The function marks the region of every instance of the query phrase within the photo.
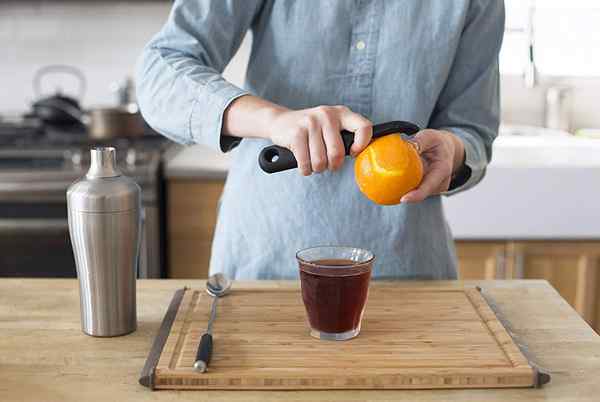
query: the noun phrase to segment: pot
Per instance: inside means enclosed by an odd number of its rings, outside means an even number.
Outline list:
[[[85,91],[86,84],[85,79],[81,71],[71,66],[55,65],[42,67],[36,74],[34,80],[34,89],[38,98],[41,93],[41,82],[43,77],[51,73],[65,73],[75,76],[79,82],[79,93],[77,98],[64,95],[58,89],[54,95],[43,97],[32,104],[33,114],[49,125],[67,128],[78,126],[84,126],[93,140],[104,140],[119,137],[137,137],[143,135],[145,131],[144,121],[135,103],[131,103],[127,105],[114,107],[93,108],[86,111],[81,108],[79,101]]]
[[[83,121],[88,128],[90,137],[97,140],[101,140],[119,137],[138,137],[143,135],[145,131],[144,121],[136,107],[126,106],[118,106],[120,107],[101,108],[97,108],[89,110],[86,117]]]

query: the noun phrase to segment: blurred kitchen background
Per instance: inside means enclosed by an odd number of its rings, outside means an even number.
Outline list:
[[[155,134],[137,118],[132,76],[140,49],[162,25],[170,9],[170,1],[5,1],[0,2],[0,181],[0,276],[55,277],[76,276],[67,230],[65,192],[69,184],[86,171],[89,147],[98,143],[117,146],[120,167],[142,186],[145,214],[142,256],[139,277],[197,278],[206,276],[218,201],[227,172],[228,158],[200,146],[183,148]],[[444,200],[447,216],[456,239],[462,279],[536,278],[547,279],[593,328],[600,329],[600,112],[600,2],[596,0],[507,0],[507,28],[501,55],[502,127],[485,180],[473,190]],[[224,75],[241,87],[252,40],[248,35]],[[57,114],[57,103],[68,108]],[[40,116],[54,124],[42,123]]]

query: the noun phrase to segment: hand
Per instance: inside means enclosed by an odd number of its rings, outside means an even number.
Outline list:
[[[314,172],[322,172],[327,169],[334,171],[340,168],[344,162],[345,152],[344,146],[340,132],[344,129],[355,133],[354,142],[350,150],[353,157],[361,152],[369,143],[372,137],[372,123],[361,115],[353,112],[345,106],[319,106],[314,108],[298,110],[281,109],[275,113],[269,125],[269,132],[268,136],[274,144],[290,149],[293,153],[298,163],[299,170],[302,175],[307,176]]]
[[[438,194],[447,191],[453,174],[463,165],[465,157],[464,145],[459,137],[450,132],[446,131],[430,129],[425,129],[416,134],[413,139],[418,144],[424,168],[424,177],[419,187],[411,191],[402,197],[401,202],[419,202],[431,195]]]

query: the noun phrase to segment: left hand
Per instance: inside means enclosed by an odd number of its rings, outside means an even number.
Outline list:
[[[460,138],[451,132],[432,129],[424,129],[416,134],[412,139],[419,146],[421,158],[423,162],[424,172],[423,179],[419,187],[411,191],[402,197],[401,202],[419,202],[431,195],[439,194],[448,190],[453,174],[463,165],[465,158],[464,144]]]

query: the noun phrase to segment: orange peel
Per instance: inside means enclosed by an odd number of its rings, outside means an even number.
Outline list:
[[[370,200],[380,205],[394,205],[400,203],[400,199],[408,192],[418,187],[423,177],[423,165],[419,155],[418,148],[413,142],[404,140],[400,134],[390,134],[373,140],[355,159],[355,180],[361,192]]]

